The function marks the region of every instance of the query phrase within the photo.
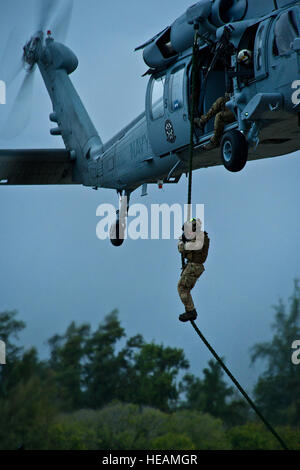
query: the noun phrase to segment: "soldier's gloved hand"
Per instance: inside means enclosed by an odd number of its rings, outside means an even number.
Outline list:
[[[178,249],[179,253],[183,254],[184,252],[184,244],[182,240],[180,240],[178,244]]]

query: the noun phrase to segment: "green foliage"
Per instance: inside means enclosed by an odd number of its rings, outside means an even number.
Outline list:
[[[182,404],[182,408],[198,410],[209,414],[226,422],[228,425],[244,423],[246,421],[248,413],[248,408],[244,400],[238,398],[229,402],[229,400],[234,394],[234,389],[228,386],[224,380],[224,373],[220,365],[215,360],[209,360],[208,367],[203,370],[204,378],[202,379],[190,374],[186,374],[183,378],[181,385],[181,389],[185,394],[186,399]]]
[[[99,411],[98,418],[102,425],[101,434],[103,444],[106,449],[110,446],[115,450],[143,449],[152,438],[161,432],[161,428],[164,428],[167,417],[159,410],[153,410],[148,408],[144,409],[132,404],[126,404],[116,403],[110,405]]]
[[[78,448],[79,445],[86,446],[90,449],[107,450],[136,450],[148,448],[152,440],[160,436],[165,432],[168,416],[158,410],[147,408],[142,408],[136,405],[115,402],[99,410],[82,410],[66,415],[61,416],[56,419],[50,430],[49,448],[54,450],[62,448],[65,449],[71,449]],[[77,440],[80,435],[81,441]]]
[[[90,424],[83,422],[77,422],[67,417],[58,417],[49,427],[47,439],[48,439],[47,448],[51,450],[98,450],[96,430],[88,425]]]
[[[188,436],[184,434],[174,433],[170,433],[165,434],[150,441],[148,448],[150,450],[195,450],[195,446],[191,440]]]
[[[133,402],[142,405],[146,405],[158,408],[164,411],[168,411],[177,401],[179,393],[176,383],[176,378],[180,370],[188,368],[188,363],[182,350],[157,345],[153,343],[145,344],[139,337],[139,343],[135,341],[134,345],[137,350],[136,354],[131,354],[130,349],[133,343],[127,343],[125,350],[121,352],[121,355],[127,362],[123,375],[124,380],[127,385],[126,389],[124,388],[119,398],[125,401],[131,401],[134,396]],[[130,382],[124,377],[128,374],[130,378]]]
[[[121,361],[115,352],[117,342],[126,335],[124,330],[121,326],[118,317],[118,311],[114,310],[110,315],[106,316],[103,323],[99,325],[98,329],[90,336],[86,342],[85,349],[86,359],[85,357],[84,382],[86,389],[86,398],[85,403],[88,407],[95,408],[103,406],[115,398],[120,386],[120,373]]]
[[[247,423],[246,425],[234,427],[228,432],[231,442],[233,450],[267,450],[278,449],[280,446],[270,434],[264,427],[263,425],[252,423]]]
[[[10,390],[8,397],[0,400],[0,450],[16,450],[19,446],[24,445],[26,449],[43,449],[47,440],[48,427],[56,412],[53,402],[54,394],[54,388],[51,379],[44,381],[37,377],[31,377],[29,380],[20,382],[16,387]]]
[[[89,334],[90,326],[85,324],[78,327],[72,322],[63,336],[56,335],[49,339],[48,343],[50,347],[51,353],[49,364],[51,368],[55,373],[58,393],[59,398],[64,404],[65,409],[75,409],[80,407],[83,402],[82,382],[83,366],[82,362],[84,354],[85,341]]]
[[[12,342],[12,338],[18,339],[19,332],[23,330],[26,326],[24,322],[16,319],[17,311],[7,311],[0,314],[0,339],[6,343],[6,350],[7,360],[10,361],[19,357],[22,348],[18,347]]]
[[[273,339],[269,342],[256,344],[252,349],[252,363],[261,358],[266,362],[267,368],[265,372],[259,379],[255,388],[255,395],[257,403],[266,416],[275,424],[284,424],[299,425],[300,421],[300,375],[296,365],[291,362],[291,346],[294,340],[300,338],[300,289],[297,281],[295,281],[294,291],[289,303],[289,313],[281,300],[275,308],[275,320],[272,326],[274,333]]]
[[[91,333],[89,325],[76,326],[73,322],[63,336],[55,335],[49,341],[51,352],[49,365],[56,375],[57,387],[59,396],[64,405],[64,410],[75,410],[81,407],[96,408],[102,407],[114,400],[156,407],[162,410],[168,410],[176,403],[179,393],[176,383],[176,379],[181,369],[187,368],[188,364],[182,350],[166,347],[152,343],[146,344],[140,334],[127,340],[125,347],[116,353],[118,342],[126,335],[118,320],[118,312],[115,310],[105,318],[96,331]]]
[[[222,421],[214,418],[208,414],[204,414],[197,411],[181,411],[171,414],[169,424],[172,432],[177,432],[179,428],[185,435],[189,437],[195,446],[195,449],[200,450],[221,450],[229,449],[230,445],[225,432]]]
[[[146,342],[140,334],[127,339],[119,320],[117,311],[112,311],[93,333],[89,324],[76,325],[73,321],[62,335],[56,335],[49,339],[50,359],[40,362],[35,348],[25,351],[14,342],[26,324],[16,319],[16,312],[5,312],[0,315],[0,338],[5,340],[7,345],[7,365],[0,368],[0,449],[15,449],[22,445],[27,449],[80,450],[137,450],[141,449],[158,450],[279,449],[279,445],[270,432],[262,425],[249,421],[249,407],[237,392],[225,382],[223,371],[215,361],[209,361],[201,378],[187,373],[179,383],[178,376],[190,367],[182,350]],[[300,290],[295,282],[295,290],[291,299],[289,313],[281,301],[275,309],[274,336],[270,343],[256,344],[252,350],[252,360],[265,359],[267,366],[266,371],[259,379],[255,388],[256,399],[264,414],[274,423],[278,425],[277,431],[286,441],[291,449],[300,449],[300,435],[299,423],[300,415],[300,381],[298,371],[291,361],[291,343],[300,336]]]
[[[224,449],[229,448],[229,442],[222,427],[221,422],[209,416],[188,411],[169,414],[147,407],[140,407],[136,405],[115,402],[99,410],[83,410],[59,417],[53,423],[48,433],[49,439],[47,447],[54,450],[65,449],[78,449],[119,450],[184,450],[207,449]]]
[[[0,339],[6,343],[6,367],[0,367],[0,397],[6,395],[9,389],[15,385],[19,379],[19,377],[16,368],[20,360],[23,349],[14,344],[13,339],[18,339],[18,335],[25,327],[25,323],[15,319],[17,312],[15,311],[7,311],[0,314]]]
[[[263,424],[253,423],[248,423],[244,425],[232,428],[228,433],[233,450],[282,450],[280,444],[266,428]],[[279,435],[283,436],[286,443],[290,450],[300,450],[300,429],[296,429],[289,427],[277,427],[276,431]]]

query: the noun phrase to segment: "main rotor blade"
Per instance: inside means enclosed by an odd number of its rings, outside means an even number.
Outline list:
[[[64,5],[63,6],[56,16],[53,22],[52,32],[54,39],[59,42],[64,42],[67,36],[70,23],[72,15],[73,7],[73,0],[63,0]]]
[[[0,73],[1,79],[5,81],[7,87],[9,86],[23,69],[23,64],[22,59],[21,60],[18,53],[18,57],[15,50],[17,41],[16,42],[17,31],[14,27],[9,34],[8,39],[4,48],[2,56],[0,62]]]
[[[31,112],[31,105],[33,92],[34,78],[34,74],[33,70],[26,73],[25,77],[9,114],[8,118],[3,127],[0,134],[1,138],[6,139],[10,139],[15,137],[21,133],[26,127],[29,121]]]
[[[58,6],[58,0],[36,0],[37,6],[37,30],[45,33],[45,28],[49,29],[52,15],[53,15],[54,10],[56,10]]]
[[[3,69],[1,68],[0,70],[2,70],[0,75],[4,80],[6,84],[7,88],[13,83],[16,78],[23,70],[23,62],[24,61],[20,60],[12,67],[8,67],[4,66]]]

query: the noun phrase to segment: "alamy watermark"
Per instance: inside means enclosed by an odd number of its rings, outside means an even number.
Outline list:
[[[6,346],[4,341],[0,340],[0,365],[5,365],[6,363]]]
[[[295,340],[292,344],[291,348],[294,350],[296,350],[292,353],[291,360],[294,365],[299,365],[300,363],[300,340]]]
[[[96,234],[99,240],[104,240],[110,238],[115,238],[112,235],[112,230],[115,226],[116,218],[122,225],[122,238],[127,239],[136,240],[140,239],[145,240],[149,239],[153,240],[164,239],[162,240],[178,239],[182,234],[182,227],[185,222],[193,217],[200,219],[202,224],[201,230],[204,230],[204,204],[189,205],[175,204],[171,205],[165,204],[151,204],[150,208],[143,204],[132,204],[127,211],[127,198],[123,197],[118,212],[112,204],[101,204],[97,207],[96,216],[101,218],[96,227]]]
[[[295,90],[292,94],[291,100],[294,105],[297,106],[300,104],[300,80],[295,80],[294,82],[293,80],[291,87]]]
[[[6,83],[2,80],[0,80],[0,104],[1,104],[5,105],[6,103]]]

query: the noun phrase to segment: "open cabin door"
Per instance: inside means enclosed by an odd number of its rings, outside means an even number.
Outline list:
[[[201,88],[200,99],[199,103],[198,112],[199,118],[202,114],[204,115],[208,112],[218,98],[225,96],[226,90],[226,85],[225,70],[212,70],[207,79],[206,86]],[[206,125],[204,130],[204,134],[209,134],[213,132],[214,128],[214,117]],[[204,75],[200,70],[200,82],[203,83],[204,81]],[[201,108],[201,104],[203,105]]]
[[[276,18],[275,18],[271,27],[269,45],[270,80],[273,80],[273,88],[276,88],[281,91],[299,77],[299,52],[293,49],[293,44],[296,39],[300,37],[300,12],[299,7],[295,7],[283,12]]]
[[[187,77],[188,61],[187,60],[177,63],[164,74],[157,76],[152,76],[149,81],[146,98],[146,111],[149,139],[154,153],[158,156],[163,156],[184,146],[188,145],[190,138],[190,123],[188,115],[188,81]]]

